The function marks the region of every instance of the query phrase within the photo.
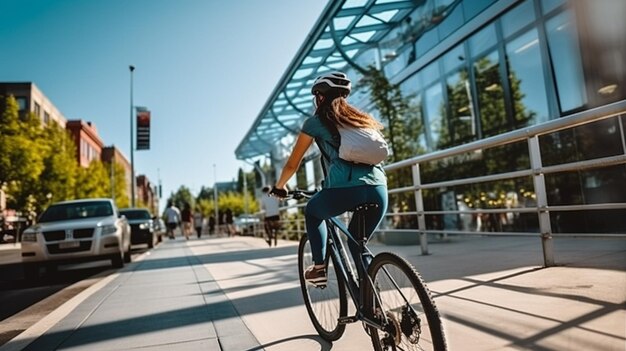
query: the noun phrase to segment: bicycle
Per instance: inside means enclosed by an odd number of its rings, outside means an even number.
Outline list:
[[[310,245],[306,234],[301,238],[298,250],[298,264],[300,284],[308,314],[315,328],[321,337],[330,342],[338,340],[343,334],[347,323],[362,322],[366,332],[370,337],[375,350],[446,350],[447,347],[440,316],[429,290],[415,268],[403,258],[393,253],[383,252],[374,256],[367,247],[362,230],[365,217],[369,208],[378,205],[372,204],[363,204],[351,211],[359,222],[359,228],[356,238],[349,232],[345,225],[335,218],[327,219],[328,239],[325,261],[327,269],[328,280],[325,285],[315,285],[305,281],[304,272],[309,265],[313,264]],[[357,244],[359,249],[360,259],[350,259],[338,232],[342,232],[350,240]],[[287,197],[295,199],[307,199],[313,196],[317,191],[294,190],[287,193]],[[349,317],[346,290],[356,307],[356,314]]]

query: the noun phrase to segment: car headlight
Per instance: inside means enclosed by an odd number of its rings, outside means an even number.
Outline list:
[[[117,227],[114,225],[106,225],[101,227],[101,233],[102,235],[106,235],[113,234],[117,232]]]
[[[150,227],[149,223],[140,223],[139,226],[139,228],[143,230],[147,229],[151,228]]]
[[[26,232],[22,233],[21,241],[24,242],[36,242],[37,240],[37,233],[35,232]]]

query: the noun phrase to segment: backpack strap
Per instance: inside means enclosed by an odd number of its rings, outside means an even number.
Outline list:
[[[318,141],[316,138],[316,143],[324,159],[329,163],[330,163],[330,158],[328,154],[326,153],[322,147],[321,143],[325,142],[330,145],[334,147],[335,146],[325,141]],[[320,160],[324,176],[326,178],[328,174],[324,160]],[[350,162],[346,162],[350,165],[350,173],[349,171],[348,181],[352,180],[352,172],[354,164],[354,163]]]

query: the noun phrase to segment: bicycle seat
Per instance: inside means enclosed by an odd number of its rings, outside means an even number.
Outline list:
[[[378,204],[374,203],[364,203],[359,205],[358,205],[353,209],[350,211],[355,212],[366,211],[373,208],[378,208],[379,206]]]

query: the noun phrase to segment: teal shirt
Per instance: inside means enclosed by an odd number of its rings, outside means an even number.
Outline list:
[[[333,135],[316,115],[305,120],[301,132],[314,138],[320,148],[323,148],[322,153],[329,157],[329,163],[326,163],[327,174],[324,183],[324,188],[337,188],[352,187],[366,185],[386,185],[387,183],[385,172],[380,164],[375,166],[357,164],[340,159],[338,155],[338,147],[337,142],[333,139]],[[322,156],[323,162],[325,162]]]

